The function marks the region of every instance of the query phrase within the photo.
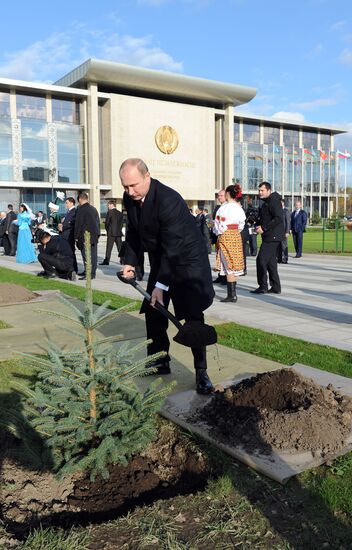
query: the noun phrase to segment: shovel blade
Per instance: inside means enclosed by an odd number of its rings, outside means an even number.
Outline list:
[[[176,342],[187,347],[203,347],[217,343],[217,334],[214,327],[205,324],[199,321],[187,321],[182,327],[173,339]]]

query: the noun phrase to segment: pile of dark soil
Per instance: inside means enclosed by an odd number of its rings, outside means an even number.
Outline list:
[[[302,376],[289,368],[257,375],[214,395],[206,406],[198,411],[191,420],[194,424],[198,420],[204,421],[212,427],[212,435],[222,442],[232,446],[241,445],[249,452],[258,451],[264,454],[270,454],[272,449],[295,452],[309,451],[325,456],[343,447],[347,436],[352,432],[352,399],[341,395],[330,385],[325,389],[310,379]]]
[[[0,305],[7,305],[11,304],[16,303],[28,302],[38,297],[38,295],[23,287],[15,284],[7,283],[0,283]]]
[[[93,483],[85,474],[66,475],[63,479],[59,479],[50,472],[35,470],[27,461],[14,458],[19,455],[16,442],[7,436],[7,441],[1,441],[0,458],[2,462],[0,477],[0,500],[2,517],[8,529],[15,533],[20,534],[39,524],[46,525],[54,524],[68,525],[75,521],[81,522],[106,520],[110,517],[114,517],[144,503],[151,502],[159,498],[166,498],[179,494],[186,494],[205,485],[210,472],[210,465],[207,458],[182,435],[179,429],[161,420],[157,438],[143,453],[133,457],[126,468],[120,465],[110,466],[110,475],[108,479],[97,477]]]

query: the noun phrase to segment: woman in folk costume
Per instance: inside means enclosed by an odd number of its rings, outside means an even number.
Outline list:
[[[246,217],[243,209],[239,201],[242,195],[240,184],[235,184],[227,187],[225,192],[226,202],[218,209],[214,223],[214,232],[218,236],[217,243],[216,270],[220,271],[220,275],[226,275],[227,283],[227,297],[221,300],[221,302],[237,302],[236,283],[239,276],[244,274],[245,268],[241,232],[244,226]]]
[[[17,219],[12,223],[16,223],[19,227],[17,243],[16,262],[19,263],[31,263],[36,261],[37,257],[35,253],[34,245],[32,241],[32,234],[30,228],[31,223],[35,218],[32,211],[26,203],[22,203],[19,209],[19,213]]]

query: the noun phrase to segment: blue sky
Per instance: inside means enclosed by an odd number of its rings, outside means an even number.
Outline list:
[[[26,2],[6,2],[2,9],[0,25],[0,76],[4,77],[52,82],[89,57],[101,58],[213,79],[253,86],[258,89],[257,98],[240,110],[263,115],[274,116],[280,114],[299,120],[332,124],[348,128],[351,133],[340,139],[338,146],[352,152],[352,0],[297,0],[293,3],[267,0],[146,0],[89,2],[80,0],[62,1],[52,4],[44,0]]]

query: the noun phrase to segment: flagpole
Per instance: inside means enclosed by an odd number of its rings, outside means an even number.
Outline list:
[[[312,209],[313,203],[313,162],[314,156],[312,155],[310,159],[310,213],[312,217],[312,213],[313,207]],[[312,150],[314,151],[313,148]]]
[[[294,191],[295,179],[294,162],[294,145],[292,145],[292,199],[291,197],[292,203],[292,209],[294,209]]]
[[[345,164],[344,169],[345,170],[344,177],[344,208],[343,215],[347,214],[346,213],[347,207],[347,155],[344,160],[345,160]]]
[[[274,152],[275,144],[273,141],[272,152],[272,180],[273,188],[275,188],[275,167]]]

